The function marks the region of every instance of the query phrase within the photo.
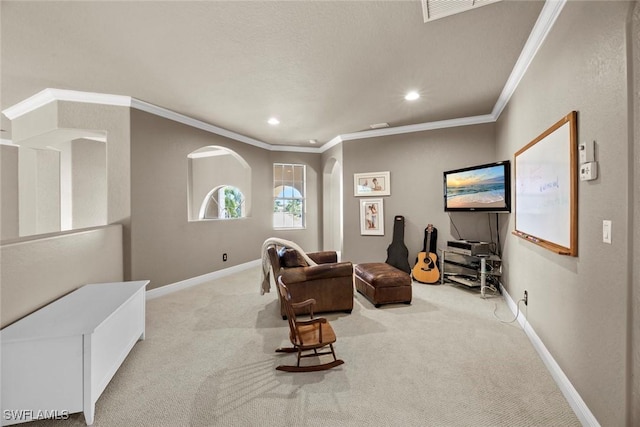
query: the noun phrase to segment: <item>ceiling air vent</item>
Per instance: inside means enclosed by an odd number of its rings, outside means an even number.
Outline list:
[[[459,13],[497,2],[503,0],[421,0],[422,2],[424,21],[425,23],[431,21]]]
[[[378,123],[376,124],[371,124],[370,127],[371,129],[375,129],[388,128],[389,126],[389,124],[387,123]]]

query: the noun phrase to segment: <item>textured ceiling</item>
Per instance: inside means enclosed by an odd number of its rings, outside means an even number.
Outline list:
[[[540,1],[503,1],[424,24],[420,0],[412,1],[278,1],[70,2],[1,2],[1,109],[5,109],[49,87],[130,96],[273,145],[309,145],[308,140],[318,139],[318,146],[341,134],[368,130],[371,124],[386,122],[393,127],[490,113],[511,72],[544,3]],[[411,89],[419,91],[422,98],[409,104],[402,96]],[[277,116],[282,124],[274,128],[266,123],[269,117]]]

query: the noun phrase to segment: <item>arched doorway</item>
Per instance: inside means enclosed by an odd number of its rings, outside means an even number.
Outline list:
[[[340,163],[334,158],[330,158],[325,165],[323,173],[323,246],[324,250],[334,250],[338,252],[342,252],[343,236],[343,202],[342,204],[343,194],[342,168]]]

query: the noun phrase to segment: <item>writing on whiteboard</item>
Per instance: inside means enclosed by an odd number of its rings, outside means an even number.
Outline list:
[[[540,186],[540,192],[543,192],[559,188],[559,180],[557,176],[556,179],[552,181],[548,182],[545,183]]]

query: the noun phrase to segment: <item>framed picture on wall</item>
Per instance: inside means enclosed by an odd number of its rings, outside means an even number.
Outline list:
[[[361,235],[384,235],[384,221],[383,198],[376,198],[374,199],[360,199],[360,215]]]
[[[390,195],[390,171],[384,172],[358,173],[354,174],[354,196],[358,197],[361,196],[385,196]]]

